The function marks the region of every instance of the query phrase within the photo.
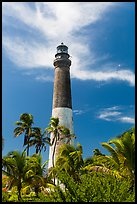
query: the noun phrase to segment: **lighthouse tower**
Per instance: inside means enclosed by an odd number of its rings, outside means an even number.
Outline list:
[[[70,72],[71,60],[69,59],[70,55],[68,53],[68,47],[62,43],[57,48],[57,53],[55,54],[55,58],[53,63],[54,67],[55,74],[54,75],[54,85],[53,98],[52,117],[57,118],[59,118],[59,125],[65,126],[65,127],[69,128],[71,134],[73,134],[73,124],[72,107],[71,88],[70,76]],[[49,154],[49,163],[48,168],[52,167],[52,154],[53,156],[54,143],[51,147],[50,145]],[[51,142],[53,138],[53,137],[52,133],[51,136]],[[55,157],[56,159],[56,155],[55,153]],[[57,145],[56,149],[58,147]]]

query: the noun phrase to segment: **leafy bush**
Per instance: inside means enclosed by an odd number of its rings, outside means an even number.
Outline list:
[[[9,198],[9,196],[8,192],[6,192],[2,191],[2,202],[7,202]]]
[[[18,195],[17,194],[13,194],[9,197],[8,201],[11,202],[18,202]]]
[[[90,174],[85,174],[81,176],[81,181],[79,182],[74,182],[73,178],[69,175],[67,173],[63,172],[64,173],[59,173],[58,176],[59,180],[64,184],[64,190],[57,186],[54,191],[51,191],[49,195],[45,200],[49,202],[127,202],[125,201],[131,202],[135,202],[135,194],[134,190],[131,189],[131,185],[130,180],[126,179],[121,180],[111,175],[99,172],[93,172]]]

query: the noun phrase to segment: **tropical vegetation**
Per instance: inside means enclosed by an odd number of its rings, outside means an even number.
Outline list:
[[[24,142],[23,146],[26,146],[23,152],[16,151],[12,151],[2,158],[2,201],[5,202],[135,202],[135,129],[134,127],[128,130],[119,136],[112,139],[107,142],[102,142],[101,144],[108,152],[108,154],[104,154],[97,148],[93,150],[93,155],[87,158],[83,158],[83,146],[79,143],[71,145],[71,139],[76,136],[70,133],[69,129],[59,124],[59,118],[51,118],[50,122],[47,128],[42,133],[42,129],[38,127],[33,127],[34,122],[32,114],[25,113],[20,115],[20,121],[15,122],[17,126],[14,130],[14,136],[17,137],[24,133]],[[42,152],[47,150],[47,145],[53,146],[52,162],[53,166],[49,169],[47,167],[48,161],[42,162]],[[29,148],[35,147],[35,153],[29,157]],[[50,138],[50,134],[52,134],[51,140]]]
[[[33,117],[32,115],[27,113],[24,113],[20,115],[20,121],[16,121],[15,123],[17,126],[14,130],[14,136],[17,137],[23,133],[24,133],[24,142],[23,146],[27,145],[27,156],[29,156],[29,142],[28,142],[30,138],[32,130],[32,126],[34,122]]]

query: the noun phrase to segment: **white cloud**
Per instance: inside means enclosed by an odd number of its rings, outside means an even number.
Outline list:
[[[28,45],[28,42],[24,41],[19,38],[14,38],[12,39],[8,37],[3,37],[3,44],[4,48],[8,53],[10,59],[20,67],[34,69],[32,68],[42,67],[46,69],[52,68],[53,69],[52,65],[54,57],[52,49],[48,46],[44,46],[43,44],[39,44],[34,42],[30,42]]]
[[[82,110],[73,110],[73,113],[77,115],[81,115],[82,114],[86,112]]]
[[[94,22],[98,20],[102,15],[102,13],[113,3],[92,3],[84,2],[84,4],[80,2],[35,2],[35,10],[28,6],[28,4],[26,3],[20,2],[22,3],[15,2],[13,3],[3,2],[3,15],[6,16],[12,16],[19,19],[20,20],[26,24],[32,27],[36,27],[40,30],[46,35],[49,35],[49,37],[57,35],[62,33],[65,34],[78,29],[84,26]],[[48,25],[48,30],[47,28]]]
[[[98,3],[94,2],[93,3],[85,2],[35,2],[35,9],[32,9],[29,5],[29,4],[22,2],[17,2],[7,3],[7,2],[3,4],[3,15],[6,16],[13,16],[13,17],[18,19],[27,25],[39,30],[48,37],[53,39],[53,37],[59,40],[65,37],[68,37],[71,32],[78,30],[84,26],[88,25],[95,22],[101,18],[105,11],[109,9],[109,7],[113,5],[113,3],[109,2],[102,2]]]
[[[130,85],[134,86],[135,84],[135,76],[133,72],[129,70],[108,71],[88,71],[90,70],[86,71],[86,70],[83,71],[80,70],[76,72],[78,74],[76,75],[74,74],[73,76],[82,80],[89,80],[104,81],[108,81],[113,79],[114,80],[119,80],[126,81],[130,83]],[[73,75],[73,72],[72,73]]]
[[[37,80],[43,82],[44,81],[48,81],[53,82],[54,80],[54,78],[50,76],[45,76],[41,75],[34,78]]]
[[[134,117],[128,116],[131,115],[131,110],[133,115],[134,110],[133,112],[132,108],[133,110],[133,106],[123,107],[125,106],[114,106],[112,107],[105,108],[98,112],[97,114],[97,118],[108,121],[112,121],[116,122],[117,120],[117,122],[130,123],[134,124],[135,122],[135,121]],[[119,111],[116,111],[117,110]]]
[[[116,6],[118,4],[111,2],[43,2],[34,2],[32,7],[32,3],[20,2],[3,2],[3,19],[3,27],[6,26],[9,30],[15,28],[15,26],[18,31],[21,28],[26,30],[27,27],[28,31],[28,35],[30,30],[38,35],[43,38],[41,43],[37,40],[32,37],[28,40],[23,36],[17,35],[11,36],[5,31],[3,35],[3,47],[11,60],[19,67],[32,69],[41,67],[47,69],[53,68],[53,63],[55,52],[55,47],[63,41],[69,48],[69,52],[72,57],[71,76],[78,79],[83,80],[107,81],[114,80],[119,80],[128,82],[130,85],[134,86],[135,82],[135,76],[133,72],[124,68],[120,67],[121,70],[116,70],[111,67],[106,70],[101,71],[105,65],[101,66],[98,72],[94,67],[96,63],[97,63],[107,55],[105,54],[101,58],[95,55],[94,51],[89,48],[88,37],[78,33],[78,31],[82,32],[89,25],[95,23],[103,18],[107,11]]]
[[[135,124],[135,119],[131,117],[120,117],[118,120],[124,123],[128,123]]]
[[[116,111],[110,112],[112,111],[108,112],[104,111],[100,113],[98,117],[98,118],[108,121],[113,121],[116,115],[117,116],[121,114],[121,113]]]
[[[106,110],[109,111],[118,110],[119,110],[123,107],[119,106],[114,106],[110,107],[104,109]]]

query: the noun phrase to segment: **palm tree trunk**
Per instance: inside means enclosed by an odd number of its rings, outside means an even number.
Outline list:
[[[36,148],[36,154],[38,154],[39,150],[38,152],[38,148]]]
[[[35,186],[35,192],[37,199],[39,196],[38,195],[39,191],[39,187],[37,186]]]
[[[27,146],[27,156],[29,156],[29,143]]]
[[[29,142],[31,133],[31,129],[29,128],[28,132],[28,136],[27,140],[28,140],[27,152],[27,156],[29,156]]]
[[[22,200],[21,193],[21,184],[19,184],[17,188],[18,190],[18,201],[21,201]]]
[[[57,140],[55,137],[54,150],[53,148],[52,160],[53,168],[55,166],[54,163],[55,152]]]
[[[55,142],[52,156],[52,161],[53,167],[54,169],[55,164],[55,160],[54,162],[55,158],[55,153],[57,141],[57,138],[55,138]],[[55,184],[55,176],[53,179],[53,183]]]

